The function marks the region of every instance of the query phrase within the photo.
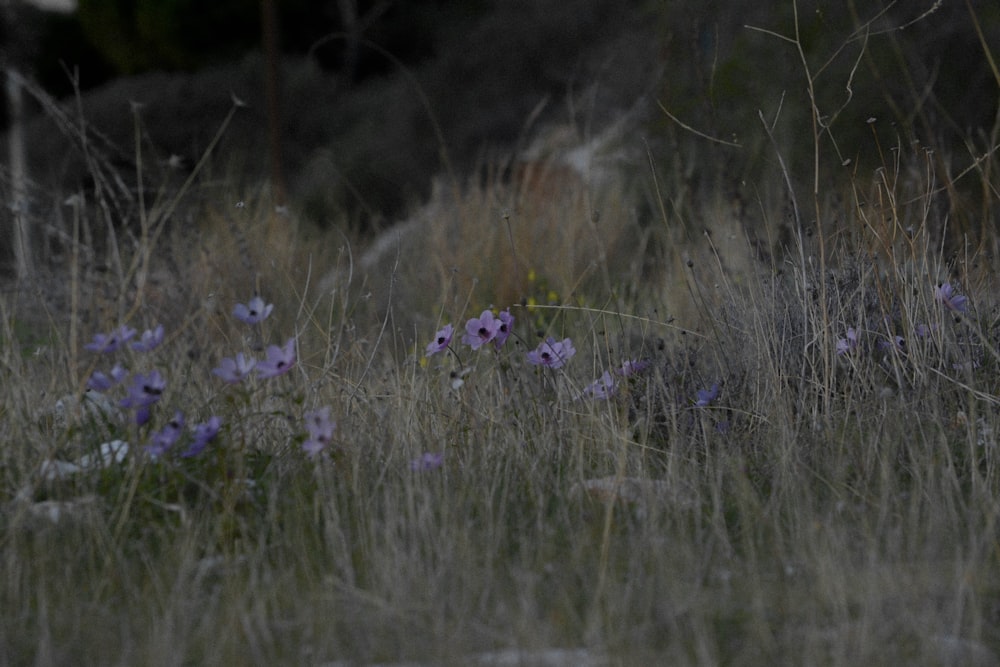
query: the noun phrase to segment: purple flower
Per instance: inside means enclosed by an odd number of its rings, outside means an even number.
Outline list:
[[[597,400],[605,400],[611,397],[616,391],[616,381],[610,372],[605,371],[602,376],[583,389],[581,393],[581,397],[590,398]]]
[[[623,377],[627,378],[642,372],[651,366],[652,362],[648,360],[626,360],[616,372]]]
[[[257,324],[261,322],[269,316],[273,309],[273,304],[265,304],[264,300],[259,296],[255,296],[246,305],[242,304],[237,304],[234,309],[233,314],[239,320],[247,324]]]
[[[97,333],[92,342],[84,346],[87,350],[100,353],[109,353],[115,351],[136,334],[136,330],[130,328],[126,325],[123,325],[108,334]]]
[[[302,448],[310,458],[314,458],[327,448],[331,441],[337,424],[329,418],[330,407],[326,406],[310,412],[304,415],[307,430],[310,437],[303,443]]]
[[[465,325],[466,333],[463,337],[462,342],[471,346],[473,350],[477,350],[483,345],[493,340],[496,337],[502,322],[496,319],[491,310],[484,310],[479,318],[471,318]]]
[[[161,397],[166,387],[166,383],[159,371],[155,369],[146,375],[135,375],[126,397],[119,404],[124,408],[147,408],[158,401]]]
[[[87,388],[102,393],[123,381],[128,376],[128,371],[119,364],[116,364],[110,372],[109,376],[100,371],[95,371],[87,383]]]
[[[192,442],[188,447],[180,456],[188,458],[200,455],[210,441],[211,442],[217,435],[221,427],[221,419],[216,416],[212,416],[208,421],[197,425],[194,430],[194,438]]]
[[[534,350],[527,353],[527,358],[528,362],[534,365],[540,365],[555,369],[562,367],[576,352],[570,338],[566,338],[561,341],[556,341],[550,337]]]
[[[144,425],[150,420],[151,416],[151,412],[150,407],[146,406],[142,406],[144,407],[139,407],[136,411],[134,420],[136,425],[140,427]]]
[[[718,383],[714,383],[710,389],[706,390],[697,390],[697,399],[695,405],[698,407],[705,407],[707,406],[718,397],[720,388]]]
[[[444,457],[444,452],[432,453],[428,452],[423,454],[418,458],[410,461],[409,466],[411,471],[429,471],[437,469],[443,465]]]
[[[295,346],[295,338],[289,338],[284,347],[272,345],[268,347],[266,360],[257,363],[257,372],[258,378],[265,379],[275,377],[283,374],[289,371],[296,361]]]
[[[182,412],[177,411],[173,419],[161,430],[153,434],[150,444],[145,447],[145,450],[155,459],[162,456],[176,443],[182,432],[184,424],[184,417]]]
[[[232,384],[240,382],[243,379],[252,371],[256,364],[255,359],[246,359],[242,353],[238,353],[234,358],[223,358],[219,367],[212,370],[212,373],[218,376],[226,382]]]
[[[136,351],[143,352],[147,352],[152,350],[159,346],[163,341],[164,337],[164,329],[163,325],[159,325],[153,330],[147,330],[143,332],[140,340],[132,343],[131,348]]]
[[[906,352],[906,347],[905,338],[900,335],[896,335],[890,340],[883,340],[878,342],[877,348],[882,351],[895,350],[899,352]]]
[[[426,346],[426,356],[430,356],[447,349],[451,342],[455,328],[450,324],[448,324],[435,334],[435,340]]]
[[[499,324],[494,340],[497,351],[503,346],[510,335],[512,331],[515,318],[510,312],[508,308],[498,314]]]
[[[847,332],[846,337],[838,340],[836,344],[836,355],[842,355],[846,354],[855,348],[858,343],[858,338],[856,330],[852,327],[850,327]]]
[[[934,293],[935,300],[941,303],[947,308],[955,312],[966,313],[968,310],[968,297],[954,293],[954,289],[952,285],[948,283],[943,283],[935,288]]]

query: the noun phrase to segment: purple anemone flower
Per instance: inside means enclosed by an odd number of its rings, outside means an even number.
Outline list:
[[[463,337],[462,342],[471,346],[473,350],[477,350],[483,345],[495,339],[502,323],[501,321],[496,318],[490,310],[484,310],[479,318],[471,318],[465,325],[466,333]]]
[[[307,431],[310,437],[303,443],[302,448],[310,458],[314,458],[327,448],[331,442],[337,424],[329,418],[330,408],[326,406],[304,414]]]
[[[154,330],[145,330],[141,336],[140,340],[132,343],[131,348],[136,351],[143,352],[147,352],[152,350],[159,346],[164,341],[164,328],[162,324],[157,326]]]
[[[138,407],[135,413],[134,421],[137,426],[143,426],[148,423],[151,417],[151,410],[149,406]]]
[[[576,351],[570,338],[566,338],[561,341],[556,341],[550,337],[534,350],[527,353],[527,359],[529,363],[556,369],[561,367],[574,355]]]
[[[510,312],[508,308],[498,314],[499,325],[494,340],[497,351],[501,348],[509,337],[512,331],[515,318]]]
[[[295,338],[290,338],[282,348],[275,345],[269,346],[267,350],[267,357],[264,361],[258,362],[256,367],[258,378],[265,379],[275,377],[283,374],[289,371],[296,361]]]
[[[102,393],[108,390],[112,387],[122,382],[128,376],[128,371],[119,364],[116,364],[107,375],[100,371],[95,371],[87,383],[87,388]]]
[[[173,419],[161,430],[153,434],[150,443],[144,449],[155,459],[160,458],[176,443],[182,432],[184,424],[184,417],[182,412],[177,411]]]
[[[652,362],[648,360],[626,360],[616,372],[621,376],[627,378],[642,372],[651,366]]]
[[[199,455],[206,447],[217,435],[221,427],[221,419],[217,416],[212,416],[208,421],[197,425],[194,430],[194,438],[192,442],[188,447],[180,456],[184,458],[189,458]]]
[[[615,379],[609,371],[604,371],[603,375],[582,390],[581,397],[597,400],[607,400],[614,394],[617,388]]]
[[[247,324],[258,324],[268,317],[273,309],[273,304],[266,304],[261,297],[255,296],[246,304],[237,304],[234,309],[233,314],[239,320]]]
[[[166,387],[166,383],[159,371],[155,369],[146,375],[135,375],[126,397],[119,404],[124,408],[147,408],[157,402],[161,397]]]
[[[836,355],[843,355],[848,353],[858,345],[858,337],[857,332],[852,326],[847,330],[846,337],[838,340],[836,344]]]
[[[697,390],[697,399],[695,405],[698,407],[705,407],[707,406],[718,397],[720,388],[718,383],[714,383],[710,389],[706,390]]]
[[[451,324],[447,324],[440,330],[436,333],[434,341],[427,345],[425,356],[429,356],[443,351],[448,348],[453,338],[454,328]]]
[[[122,325],[117,329],[107,334],[99,333],[95,335],[92,342],[84,346],[87,350],[99,353],[107,353],[114,352],[137,333],[136,330],[131,328],[126,325]]]
[[[968,311],[968,297],[964,295],[955,294],[953,286],[948,283],[943,283],[935,288],[934,293],[935,300],[943,304],[945,307],[954,312],[965,313]]]
[[[238,383],[246,377],[254,368],[257,362],[253,359],[248,359],[241,353],[237,353],[235,358],[223,358],[219,366],[211,371],[216,375],[226,382],[232,384]]]
[[[894,350],[898,352],[905,353],[906,351],[906,342],[904,337],[900,335],[894,335],[891,340],[882,340],[878,342],[877,347],[880,351],[890,351]]]
[[[444,459],[444,452],[436,453],[427,452],[423,454],[418,458],[411,460],[409,464],[410,470],[415,471],[429,471],[437,469],[443,465]]]

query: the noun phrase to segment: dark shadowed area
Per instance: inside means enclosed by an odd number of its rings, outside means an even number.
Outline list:
[[[291,204],[310,225],[382,226],[428,196],[435,173],[462,182],[474,171],[504,162],[541,125],[567,122],[584,133],[597,131],[637,104],[647,113],[634,139],[675,154],[694,191],[748,198],[747,184],[779,183],[773,150],[757,112],[768,118],[801,197],[811,191],[813,145],[797,138],[812,130],[807,105],[797,103],[807,91],[797,51],[780,35],[794,35],[793,6],[719,0],[690,5],[595,0],[439,1],[423,3],[296,0],[278,3],[278,120],[281,162]],[[6,10],[4,57],[33,81],[25,106],[29,214],[38,246],[48,244],[62,200],[78,191],[94,193],[94,161],[120,180],[115,224],[124,224],[133,213],[139,172],[145,188],[177,187],[205,152],[236,98],[242,102],[199,179],[237,184],[243,194],[262,191],[274,173],[269,148],[260,2],[245,0],[210,3],[82,0],[76,14],[47,14],[16,2]],[[941,166],[987,148],[998,89],[976,30],[988,44],[1000,40],[1000,10],[990,3],[976,3],[978,26],[960,2],[920,9],[895,3],[866,7],[804,1],[797,6],[802,53],[817,76],[816,101],[824,124],[822,178],[835,179],[875,169],[889,144],[918,142],[936,149]],[[689,129],[740,147],[706,154],[708,143]],[[976,197],[976,187],[957,178],[950,197]],[[964,230],[986,223],[961,212],[953,224]],[[873,140],[870,119],[877,119],[882,143]]]

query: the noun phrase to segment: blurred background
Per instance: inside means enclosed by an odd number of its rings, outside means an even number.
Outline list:
[[[674,173],[690,201],[707,196],[743,200],[785,189],[776,154],[779,148],[801,197],[811,197],[816,165],[824,183],[850,182],[892,162],[886,151],[932,148],[937,176],[946,189],[942,210],[956,230],[996,230],[995,210],[975,206],[990,179],[959,177],[997,143],[999,74],[992,58],[1000,54],[1000,5],[990,0],[951,2],[705,0],[697,3],[665,0],[53,0],[3,0],[0,54],[5,70],[24,78],[22,116],[27,178],[22,211],[44,220],[71,194],[93,190],[95,153],[131,188],[137,188],[137,159],[149,184],[176,183],[199,161],[235,101],[241,104],[202,176],[201,198],[265,190],[311,225],[380,228],[429,196],[433,177],[447,172],[463,179],[523,148],[534,129],[559,124],[592,135],[631,113],[629,140],[638,150],[637,179],[653,161]],[[812,94],[820,114],[821,161],[816,164],[809,80],[804,65],[812,72]],[[10,104],[0,112],[5,157],[10,154]],[[12,202],[10,160],[4,159],[2,192]],[[136,157],[136,117],[144,154]],[[0,260],[10,263],[9,246]]]

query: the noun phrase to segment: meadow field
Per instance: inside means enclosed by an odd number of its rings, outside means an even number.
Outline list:
[[[811,174],[790,174],[778,114],[763,123],[775,179],[733,193],[723,186],[692,191],[683,163],[649,143],[629,169],[611,169],[635,124],[582,147],[616,157],[575,170],[566,150],[441,182],[431,199],[379,239],[347,226],[312,226],[291,208],[275,211],[268,190],[193,178],[181,188],[151,192],[125,226],[106,226],[94,201],[69,200],[66,261],[42,282],[4,291],[0,303],[0,665],[1000,665],[1000,314],[996,226],[1000,221],[998,124],[976,145],[946,155],[873,118],[864,129],[880,160],[872,170],[832,155],[841,170],[829,176],[828,120],[818,112],[811,135],[800,139],[817,158]],[[706,162],[728,148],[682,123]],[[809,91],[822,79],[803,62]]]

